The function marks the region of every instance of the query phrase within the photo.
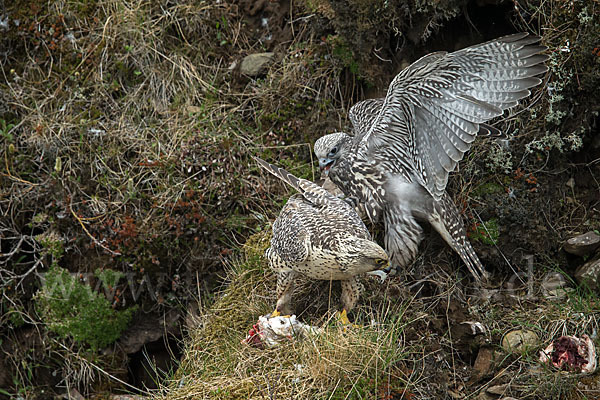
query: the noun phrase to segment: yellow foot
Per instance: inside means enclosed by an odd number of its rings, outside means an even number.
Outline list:
[[[351,324],[351,323],[348,318],[346,309],[342,309],[344,310],[340,313],[338,313],[338,318],[341,323],[346,326]]]
[[[285,318],[289,318],[292,316],[289,314],[283,315],[277,310],[276,310],[271,313],[270,318],[277,317],[281,316]]]

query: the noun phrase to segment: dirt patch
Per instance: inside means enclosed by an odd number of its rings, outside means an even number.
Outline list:
[[[269,51],[286,49],[293,37],[293,24],[289,24],[290,18],[293,14],[290,9],[290,0],[277,1],[261,0],[257,1],[245,0],[241,0],[239,6],[244,16],[244,20],[247,24],[248,33],[252,33],[253,39],[257,45],[261,44]]]

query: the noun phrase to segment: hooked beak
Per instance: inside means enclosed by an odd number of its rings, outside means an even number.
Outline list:
[[[321,171],[325,173],[325,175],[328,175],[329,171],[329,170],[334,163],[336,161],[328,158],[322,158],[320,159],[319,160],[319,166]]]
[[[392,269],[391,263],[388,259],[387,262],[379,267],[377,271],[381,271],[386,274],[389,274]]]
[[[391,269],[390,263],[389,260],[378,269],[388,274]]]

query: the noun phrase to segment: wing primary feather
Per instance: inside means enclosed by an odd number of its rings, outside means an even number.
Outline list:
[[[479,137],[488,137],[502,139],[507,139],[507,135],[505,134],[499,129],[490,125],[484,123],[480,123],[479,126],[480,129],[477,135]]]

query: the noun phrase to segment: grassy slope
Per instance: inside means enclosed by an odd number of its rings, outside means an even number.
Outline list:
[[[1,35],[2,49],[10,49],[0,64],[0,116],[2,163],[0,207],[3,215],[0,222],[3,237],[1,266],[1,334],[9,336],[7,365],[19,365],[21,359],[30,359],[31,371],[27,374],[11,369],[18,377],[16,385],[9,374],[1,381],[13,390],[34,393],[39,374],[57,358],[41,347],[34,355],[18,345],[17,336],[29,330],[42,337],[48,336],[46,329],[32,330],[32,324],[44,323],[44,315],[37,315],[31,299],[40,286],[35,272],[44,273],[51,263],[80,274],[106,268],[133,274],[139,280],[147,273],[158,292],[158,304],[144,291],[142,309],[161,312],[173,308],[185,308],[185,302],[198,285],[209,290],[218,284],[222,258],[243,242],[257,223],[256,212],[272,216],[275,211],[266,211],[277,199],[268,191],[281,191],[281,186],[266,186],[250,159],[251,154],[280,162],[297,174],[311,179],[309,132],[319,131],[337,112],[330,111],[340,89],[336,78],[342,69],[335,60],[322,61],[329,45],[311,37],[304,19],[294,24],[295,34],[266,76],[252,81],[229,68],[248,54],[264,50],[236,5],[211,2],[180,2],[167,6],[152,2],[90,1],[31,2],[19,1],[7,5],[9,29]],[[70,350],[55,349],[65,374],[74,378],[70,385],[83,383],[59,358],[79,353],[80,347],[67,336],[58,340]],[[113,307],[122,308],[133,304],[124,279]],[[177,277],[192,277],[194,287],[178,284]],[[127,370],[116,364],[114,375],[126,378]],[[159,278],[167,281],[159,288]]]
[[[303,321],[324,328],[323,333],[310,339],[292,342],[270,350],[255,349],[239,342],[259,316],[270,312],[275,300],[274,292],[275,279],[261,256],[268,244],[268,234],[256,234],[245,247],[243,256],[228,266],[229,283],[212,306],[204,311],[186,342],[186,350],[179,369],[165,389],[167,399],[329,398],[334,399],[440,399],[452,392],[459,398],[470,398],[484,392],[486,387],[507,384],[505,395],[540,399],[555,398],[587,398],[600,390],[596,377],[583,378],[588,392],[577,386],[579,379],[543,368],[537,361],[539,346],[564,332],[571,334],[591,333],[598,328],[598,298],[582,291],[573,291],[560,298],[546,298],[537,281],[531,283],[535,290],[529,294],[526,287],[509,290],[494,290],[465,302],[463,295],[470,290],[455,279],[434,282],[440,288],[437,294],[417,298],[404,289],[404,282],[395,278],[383,285],[365,280],[367,290],[355,315],[358,326],[347,330],[338,327],[327,305],[334,309],[339,300],[339,291],[330,292],[327,285],[305,282],[295,293],[296,309]],[[502,350],[500,343],[503,335],[513,329],[530,329],[539,336],[539,344],[510,353]],[[490,349],[493,359],[488,369],[474,369],[473,364],[480,348]],[[472,336],[466,321],[480,321],[486,328],[484,335]]]

